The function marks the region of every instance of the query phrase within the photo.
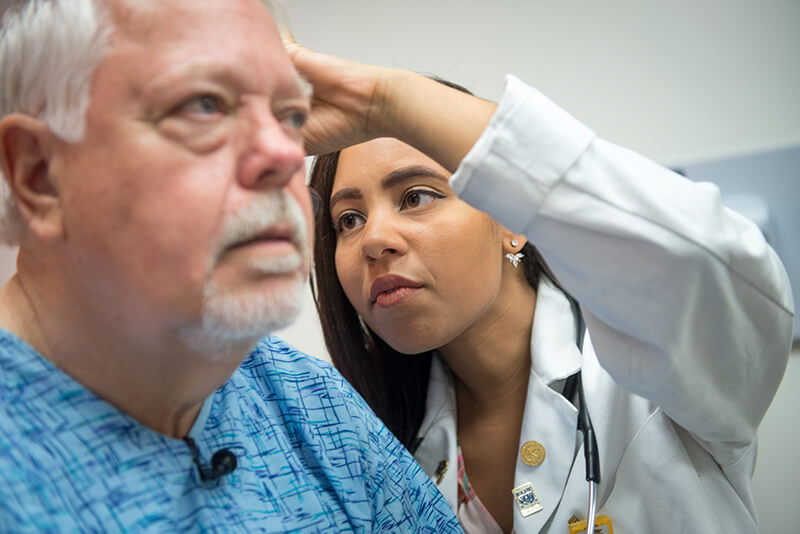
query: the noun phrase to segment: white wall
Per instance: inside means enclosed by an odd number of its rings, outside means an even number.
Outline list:
[[[471,0],[286,0],[296,40],[312,48],[359,60],[437,74],[463,84],[492,100],[500,95],[504,75],[510,72],[533,84],[608,139],[665,162],[750,150],[800,141],[800,29],[800,3],[795,0],[673,0],[669,2],[542,0],[479,1]]]
[[[663,163],[673,163],[800,143],[800,29],[800,2],[793,0],[724,0],[652,2],[609,0],[602,2],[557,1],[383,0],[285,0],[296,40],[314,49],[372,63],[433,73],[463,84],[485,97],[495,99],[501,94],[503,76],[510,71],[539,88],[607,139],[641,152]],[[765,533],[785,532],[800,496],[793,480],[800,479],[800,464],[793,453],[800,448],[796,409],[800,404],[800,353],[794,354],[776,399],[762,426],[759,462],[753,483]],[[325,355],[318,324],[309,295],[301,320],[281,334],[307,353]],[[0,247],[0,281],[13,272],[13,253]]]
[[[1,246],[0,247],[0,283],[4,283],[16,270],[16,250]]]

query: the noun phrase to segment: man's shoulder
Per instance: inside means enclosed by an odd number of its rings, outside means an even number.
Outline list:
[[[238,421],[264,435],[265,424],[283,435],[291,447],[321,458],[339,456],[360,463],[365,470],[373,469],[375,464],[385,461],[386,452],[379,444],[392,439],[390,433],[355,390],[331,364],[303,353],[278,337],[272,336],[263,339],[245,360],[223,389],[223,397],[229,399],[235,397],[239,407],[245,406]],[[332,463],[329,458],[323,465]]]
[[[252,385],[260,386],[263,398],[270,406],[265,412],[278,411],[283,431],[295,450],[302,450],[303,459],[316,458],[313,469],[325,469],[325,475],[345,497],[352,509],[350,520],[356,525],[381,525],[385,531],[442,532],[460,532],[457,521],[438,491],[409,453],[374,414],[363,399],[331,364],[305,354],[278,337],[271,336],[261,341],[253,352],[243,363],[238,372],[245,374]],[[357,510],[356,501],[366,503],[370,509],[362,518]]]
[[[272,335],[262,339],[241,365],[241,369],[249,373],[264,377],[272,377],[284,379],[299,378],[315,378],[338,385],[346,381],[338,371],[328,362],[300,351],[288,342],[279,337]]]
[[[336,407],[337,411],[343,410],[352,418],[374,417],[372,411],[350,384],[346,380],[330,363],[304,353],[277,336],[268,336],[262,340],[240,366],[237,373],[252,385],[260,390],[273,400],[286,405],[301,405],[306,409],[312,406]]]
[[[26,342],[16,335],[0,327],[0,364],[7,365],[13,365],[21,360],[28,359],[30,354],[35,354],[35,351]]]

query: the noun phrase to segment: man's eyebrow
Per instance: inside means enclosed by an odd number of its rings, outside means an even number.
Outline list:
[[[201,76],[219,80],[231,80],[236,79],[237,70],[230,65],[221,65],[215,62],[210,62],[199,60],[193,60],[177,66],[147,82],[144,88],[145,94],[160,94],[174,86],[175,82],[196,76]]]
[[[227,83],[233,83],[245,78],[247,73],[240,68],[229,64],[221,64],[215,61],[207,61],[199,59],[184,63],[171,69],[167,72],[147,82],[143,89],[145,95],[155,95],[163,93],[173,87],[179,81],[198,76]],[[288,84],[284,83],[276,89],[276,95],[281,94],[292,97],[301,96],[305,100],[310,100],[313,94],[313,86],[295,70],[293,75]]]
[[[440,172],[430,167],[419,165],[414,165],[394,170],[384,177],[381,181],[381,188],[388,189],[410,179],[418,177],[428,177],[444,181],[449,183],[449,178]],[[338,201],[345,200],[358,200],[363,198],[361,191],[357,188],[343,188],[335,193],[331,198],[329,204],[331,209]]]

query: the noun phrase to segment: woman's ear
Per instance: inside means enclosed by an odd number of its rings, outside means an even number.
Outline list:
[[[502,239],[502,244],[505,253],[515,254],[520,252],[520,251],[527,242],[527,240],[525,236],[521,234],[513,234],[508,230],[503,228]]]
[[[22,224],[28,231],[45,239],[51,239],[63,236],[63,227],[61,203],[58,189],[50,172],[50,164],[51,150],[56,137],[42,121],[26,115],[12,114],[3,118],[0,122],[0,169],[12,195],[16,201]]]
[[[521,251],[528,240],[522,234],[514,234],[503,227],[502,242],[504,256],[516,270],[525,256]]]

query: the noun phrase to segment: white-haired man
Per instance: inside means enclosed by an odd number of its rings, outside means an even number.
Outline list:
[[[301,130],[310,102],[284,49],[270,12],[259,0],[29,0],[5,15],[0,46],[1,107],[0,162],[6,186],[1,226],[6,242],[19,244],[18,272],[0,293],[0,532],[229,532],[460,531],[452,512],[415,462],[334,369],[301,355],[276,338],[259,339],[293,319],[309,265],[311,205],[304,181]]]

